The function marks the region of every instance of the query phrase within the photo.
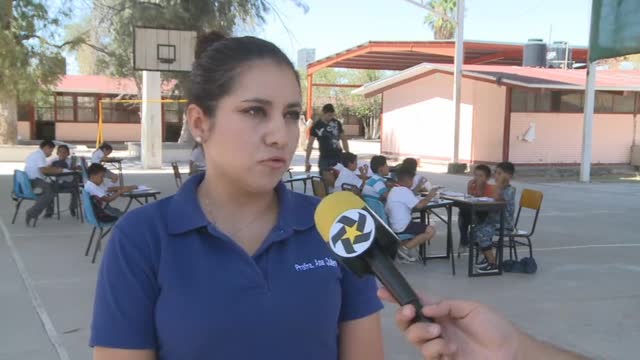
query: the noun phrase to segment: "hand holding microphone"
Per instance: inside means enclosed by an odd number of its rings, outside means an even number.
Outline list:
[[[374,274],[400,305],[412,305],[415,309],[415,315],[414,321],[432,321],[420,312],[423,306],[415,292],[393,263],[399,240],[393,231],[386,226],[362,200],[351,192],[338,192],[324,198],[316,209],[315,216],[316,227],[338,260],[359,276],[367,274]]]

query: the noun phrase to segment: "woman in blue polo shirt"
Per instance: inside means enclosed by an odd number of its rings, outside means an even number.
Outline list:
[[[199,40],[191,78],[190,104],[187,111],[190,130],[206,154],[207,173],[193,176],[172,196],[130,212],[114,227],[99,273],[90,343],[98,360],[200,359],[383,359],[379,311],[382,305],[377,297],[375,279],[357,277],[332,259],[327,247],[315,229],[313,216],[318,200],[287,190],[279,180],[288,168],[298,142],[298,121],[301,110],[301,94],[298,76],[289,59],[273,44],[253,37],[225,38],[215,33],[210,33]]]

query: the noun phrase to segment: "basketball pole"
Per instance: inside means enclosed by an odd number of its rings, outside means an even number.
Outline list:
[[[148,169],[162,168],[162,112],[161,103],[147,101],[154,99],[161,98],[161,77],[159,71],[143,71],[141,114],[141,159],[143,168]]]

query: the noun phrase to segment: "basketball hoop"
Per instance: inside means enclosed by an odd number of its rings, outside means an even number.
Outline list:
[[[134,27],[133,50],[134,69],[138,71],[185,72],[190,72],[192,64],[194,60],[195,46],[197,38],[195,31],[191,30],[154,28],[139,26]]]
[[[176,60],[176,46],[169,44],[157,44],[157,59],[159,63],[168,64],[173,64]]]

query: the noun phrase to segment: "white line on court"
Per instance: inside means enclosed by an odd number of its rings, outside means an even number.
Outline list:
[[[536,248],[534,246],[534,251],[543,251],[564,250],[584,249],[595,248],[606,248],[629,247],[640,247],[640,244],[593,244],[591,245],[586,245],[564,246],[558,247]],[[462,256],[468,256],[467,252],[459,254]]]
[[[620,247],[640,247],[640,244],[593,244],[591,245],[587,245],[565,246],[559,247],[537,248],[533,247],[535,251],[560,250],[578,249],[591,248],[606,248],[613,247],[611,248]]]
[[[0,219],[0,227],[10,251],[16,265],[31,299],[32,303],[38,314],[50,341],[57,353],[60,360],[70,360],[68,353],[62,344],[62,342],[46,310],[40,297],[35,288],[34,283],[27,271],[25,266],[11,238],[8,230],[1,216]]]

